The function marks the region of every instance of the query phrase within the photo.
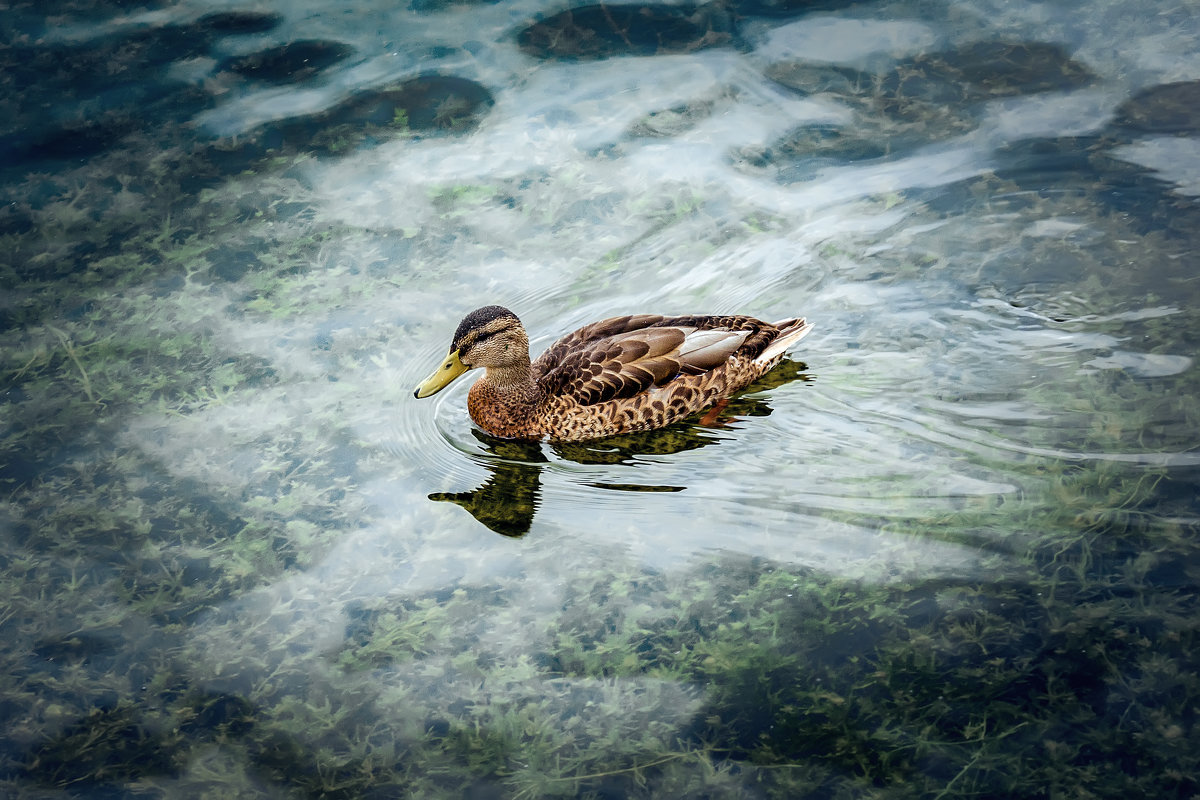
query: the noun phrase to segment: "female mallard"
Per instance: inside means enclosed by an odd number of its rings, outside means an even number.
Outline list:
[[[432,396],[468,369],[485,367],[485,375],[469,390],[468,411],[474,422],[494,436],[525,439],[581,440],[662,427],[703,409],[739,391],[777,365],[788,348],[807,334],[812,326],[800,317],[771,324],[748,316],[665,316],[643,314],[610,318],[583,327],[561,338],[531,363],[528,336],[515,314],[501,306],[487,306],[471,313],[458,325],[446,361],[414,391],[417,398]]]

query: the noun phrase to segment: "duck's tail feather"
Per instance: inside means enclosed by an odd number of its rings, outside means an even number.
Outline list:
[[[789,349],[812,330],[813,324],[808,322],[803,318],[795,318],[774,323],[780,330],[780,334],[755,360],[761,362],[768,362],[780,357]]]

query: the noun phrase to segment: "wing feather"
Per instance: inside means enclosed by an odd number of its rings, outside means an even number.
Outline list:
[[[569,397],[586,406],[617,399],[630,398],[657,386],[664,386],[681,375],[699,375],[719,367],[736,355],[755,358],[778,332],[775,327],[748,317],[664,317],[656,315],[635,315],[608,319],[584,327],[556,341],[532,365],[534,376],[544,391],[553,396]]]
[[[779,327],[751,317],[664,317],[654,314],[635,314],[628,317],[615,317],[584,326],[556,341],[532,363],[534,378],[549,396],[571,398],[585,406],[634,396],[655,386],[663,386],[682,375],[699,375],[720,367],[737,356],[752,359],[761,355],[781,332]]]
[[[687,335],[679,353],[680,360],[688,367],[702,372],[710,370],[727,361],[745,342],[751,332],[718,330],[699,330]]]

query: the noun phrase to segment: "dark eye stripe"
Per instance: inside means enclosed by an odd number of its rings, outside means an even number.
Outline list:
[[[470,349],[485,342],[492,337],[502,333],[513,331],[513,324],[504,324],[497,328],[490,330],[482,330],[479,328],[472,329],[455,337],[454,342],[458,349]]]
[[[472,342],[471,346],[477,345],[500,333],[507,331],[509,329],[507,326],[496,330],[489,331],[485,331],[478,333]]]

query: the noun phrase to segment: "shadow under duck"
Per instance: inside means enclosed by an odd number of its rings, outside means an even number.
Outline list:
[[[509,309],[493,305],[474,310],[463,319],[455,333],[446,360],[413,392],[418,399],[433,395],[469,369],[484,367],[486,372],[470,389],[467,408],[473,421],[488,433],[505,438],[575,441],[663,427],[715,404],[742,389],[777,365],[788,349],[812,329],[802,317],[770,323],[747,316],[665,316],[644,314],[616,317],[589,324],[559,339],[531,363],[528,336],[519,319]]]

